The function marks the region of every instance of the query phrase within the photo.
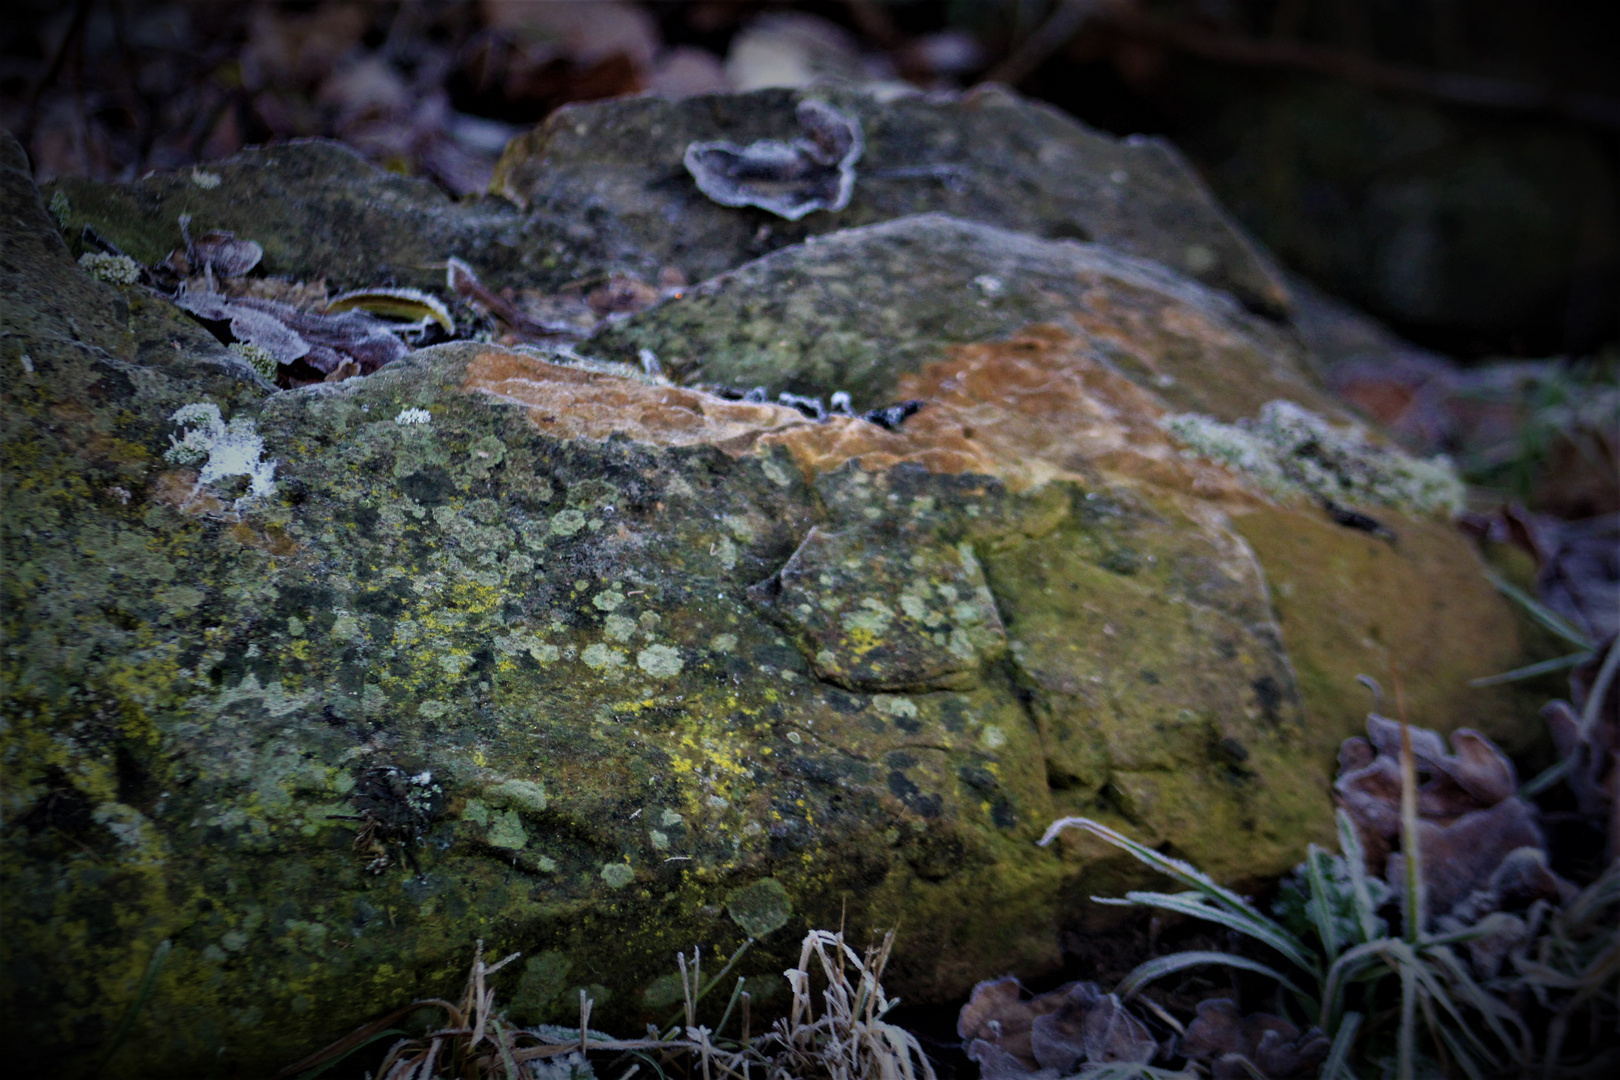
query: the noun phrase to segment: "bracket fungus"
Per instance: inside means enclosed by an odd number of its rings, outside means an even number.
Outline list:
[[[855,179],[854,165],[865,150],[860,121],[825,102],[811,99],[800,102],[795,112],[805,135],[792,141],[759,140],[742,147],[728,141],[692,142],[685,151],[684,163],[702,193],[719,204],[732,207],[757,206],[789,220],[797,220],[816,210],[842,210],[849,204]]]

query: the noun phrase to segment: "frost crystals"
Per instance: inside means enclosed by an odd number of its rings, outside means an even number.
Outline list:
[[[262,497],[272,495],[274,488],[275,460],[263,460],[263,443],[251,418],[239,418],[225,424],[217,404],[205,402],[182,406],[169,418],[186,429],[183,438],[170,438],[171,445],[164,455],[169,462],[182,465],[201,464],[198,487],[232,476],[247,477],[251,495]]]

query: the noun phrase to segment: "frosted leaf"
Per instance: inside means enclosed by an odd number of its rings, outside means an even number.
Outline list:
[[[800,103],[796,114],[805,136],[792,141],[760,140],[743,147],[728,141],[694,142],[685,150],[684,163],[700,190],[712,200],[728,207],[757,206],[789,220],[798,220],[814,210],[844,210],[851,198],[855,176],[854,165],[865,149],[860,121],[827,103],[811,99]]]

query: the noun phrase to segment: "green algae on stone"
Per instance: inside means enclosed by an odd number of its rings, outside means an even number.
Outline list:
[[[1400,672],[1409,717],[1437,730],[1474,727],[1516,754],[1544,737],[1541,730],[1522,721],[1537,711],[1543,699],[1531,689],[1470,687],[1470,680],[1513,668],[1524,654],[1523,633],[1513,610],[1479,589],[1480,567],[1467,539],[1448,523],[1420,517],[1392,516],[1385,520],[1400,538],[1396,546],[1366,532],[1342,528],[1317,516],[1282,508],[1265,508],[1234,515],[1231,523],[1263,568],[1282,641],[1287,650],[1300,695],[1313,722],[1308,732],[1322,761],[1329,761],[1342,740],[1363,731],[1368,702],[1356,679],[1362,673],[1385,681],[1392,666]]]

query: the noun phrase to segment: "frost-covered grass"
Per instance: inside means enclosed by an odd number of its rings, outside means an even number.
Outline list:
[[[1423,460],[1371,441],[1364,430],[1355,426],[1340,428],[1292,402],[1277,400],[1263,406],[1258,417],[1228,424],[1200,414],[1167,415],[1160,424],[1192,454],[1221,464],[1243,475],[1274,496],[1287,499],[1304,495],[1348,505],[1378,505],[1424,513],[1456,513],[1462,508],[1466,489],[1445,455]]]
[[[426,998],[405,1005],[277,1073],[275,1080],[316,1076],[372,1042],[402,1033],[398,1026],[416,1013],[442,1013],[444,1021],[422,1036],[401,1038],[391,1046],[375,1073],[380,1080],[449,1076],[494,1080],[597,1080],[597,1066],[622,1080],[635,1074],[667,1080],[671,1075],[718,1080],[935,1080],[933,1067],[915,1036],[884,1018],[899,1001],[886,996],[881,980],[894,940],[893,930],[861,954],[845,943],[843,932],[812,930],[804,937],[798,966],[785,971],[792,995],[789,1013],[762,1032],[751,1031],[750,996],[739,976],[715,1027],[699,1022],[699,1006],[712,990],[725,988],[725,978],[755,941],[749,937],[714,977],[704,980],[699,949],[677,957],[684,1006],[662,1026],[649,1024],[645,1038],[617,1039],[589,1027],[593,1003],[582,989],[578,1027],[544,1024],[522,1028],[497,1008],[489,977],[520,956],[516,952],[493,964],[485,964],[481,940],[460,1002]]]

